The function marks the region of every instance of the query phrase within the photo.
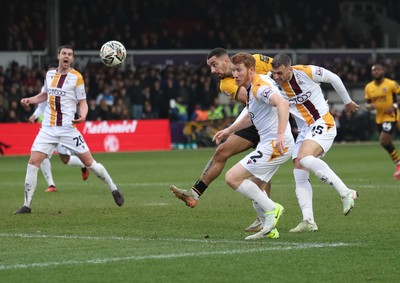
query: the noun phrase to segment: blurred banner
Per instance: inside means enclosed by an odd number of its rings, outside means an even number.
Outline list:
[[[171,150],[171,140],[170,123],[168,119],[161,119],[159,120],[132,120],[110,121],[89,121],[77,125],[92,153],[109,152],[140,151],[163,150]],[[0,123],[0,145],[3,149],[4,155],[30,155],[30,150],[33,142],[40,128],[40,124],[16,123]]]

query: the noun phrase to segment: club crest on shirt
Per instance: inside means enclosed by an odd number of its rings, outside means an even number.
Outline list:
[[[315,74],[319,76],[322,76],[323,74],[323,69],[320,67],[316,67],[315,70]]]
[[[265,97],[269,97],[273,92],[273,89],[269,87],[267,88],[263,91],[261,95]]]

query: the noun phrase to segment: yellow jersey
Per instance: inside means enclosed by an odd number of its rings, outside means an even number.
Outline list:
[[[384,112],[392,106],[396,101],[396,94],[400,94],[400,86],[393,80],[385,78],[379,85],[374,81],[369,82],[365,87],[365,100],[373,105],[376,110],[375,120],[377,124],[381,124],[385,122],[396,122],[397,119],[396,115],[396,111],[388,114]]]
[[[259,54],[254,54],[252,55],[256,60],[255,72],[258,74],[267,74],[272,68],[272,58],[265,55]],[[225,94],[229,96],[233,99],[236,99],[238,88],[233,77],[227,77],[221,80],[220,81],[220,91]]]

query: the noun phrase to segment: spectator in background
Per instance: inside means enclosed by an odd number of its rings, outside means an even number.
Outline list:
[[[158,114],[154,111],[153,110],[152,105],[150,101],[151,100],[146,99],[144,102],[143,113],[143,119],[156,119],[158,118]]]
[[[354,141],[358,140],[358,135],[359,131],[357,125],[358,127],[356,120],[356,113],[351,113],[344,110],[343,110],[338,120],[338,129],[337,140],[338,142],[347,141]]]
[[[96,104],[96,100],[92,98],[88,100],[88,113],[86,119],[88,121],[95,121],[99,119],[99,114],[100,110],[98,105]]]
[[[227,118],[228,117],[234,117],[234,118],[238,117],[244,106],[243,104],[233,99],[230,99],[228,104],[224,106],[224,112]]]
[[[98,108],[98,116],[97,120],[103,121],[105,120],[109,120],[110,118],[110,108],[107,103],[104,99],[102,99]]]
[[[122,103],[126,109],[130,109],[131,105],[130,97],[128,96],[127,89],[125,85],[123,85],[120,90],[119,94],[118,99],[122,100]]]
[[[0,122],[7,122],[8,115],[8,111],[5,107],[4,98],[2,94],[0,94]]]
[[[110,108],[114,103],[114,97],[113,93],[112,93],[109,85],[107,84],[105,85],[104,86],[102,92],[97,95],[96,102],[97,105],[100,105],[103,99]]]
[[[208,113],[199,103],[195,105],[195,109],[191,116],[190,120],[193,121],[204,121],[208,120]]]
[[[26,121],[23,119],[24,117],[19,109],[19,104],[17,101],[13,100],[12,100],[10,104],[10,108],[8,112],[7,122],[13,123],[14,122],[19,122]]]
[[[183,122],[187,122],[188,120],[187,105],[183,104],[183,100],[181,97],[177,97],[175,101],[175,99],[171,99],[170,103],[171,113],[171,119],[172,121]]]
[[[161,81],[157,80],[153,83],[151,90],[151,101],[152,107],[154,112],[157,113],[158,118],[165,119],[169,118],[169,100],[168,96],[165,95],[161,88]]]
[[[184,77],[182,76],[178,81],[177,90],[176,88],[176,93],[177,97],[181,97],[182,98],[182,102],[186,105],[188,105],[189,99],[189,91],[186,85],[186,82]]]
[[[223,104],[222,106],[218,98],[216,98],[215,97],[214,102],[209,108],[208,113],[208,118],[209,120],[213,120],[224,119],[226,115],[225,116],[224,108]]]
[[[134,78],[132,86],[128,90],[131,103],[132,104],[131,109],[131,113],[132,119],[133,119],[137,120],[142,119],[143,111],[143,107],[145,99],[145,95],[143,93],[141,85],[140,87],[140,82],[138,78]]]

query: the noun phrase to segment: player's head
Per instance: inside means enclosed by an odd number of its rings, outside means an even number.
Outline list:
[[[211,73],[217,76],[221,79],[223,79],[226,77],[232,76],[230,65],[231,64],[229,56],[226,50],[222,48],[218,47],[210,51],[207,57],[207,64],[211,69]]]
[[[254,57],[251,54],[243,52],[241,52],[232,56],[231,60],[232,64],[232,73],[236,83],[239,86],[244,86],[248,87],[250,84],[253,78],[255,73],[255,69],[256,61]]]
[[[384,77],[384,73],[385,74],[383,65],[379,64],[374,64],[371,68],[371,74],[373,79],[379,81]]]
[[[69,68],[72,63],[73,63],[74,59],[74,51],[72,46],[68,45],[63,45],[58,48],[57,60],[58,58],[59,67],[63,69]]]
[[[282,83],[290,80],[292,76],[292,63],[291,59],[287,54],[283,53],[278,53],[273,59],[271,64],[272,68],[271,72],[275,81],[280,84]]]

